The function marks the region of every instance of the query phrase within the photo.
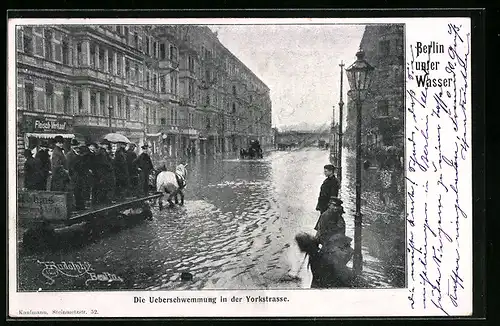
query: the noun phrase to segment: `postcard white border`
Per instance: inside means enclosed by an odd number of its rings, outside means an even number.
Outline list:
[[[438,28],[445,28],[450,21],[470,27],[470,20],[466,18],[371,18],[356,19],[352,18],[332,19],[303,18],[261,19],[233,18],[221,19],[121,19],[9,19],[8,30],[9,45],[8,50],[8,172],[8,183],[10,192],[8,209],[9,213],[9,313],[12,317],[148,317],[249,316],[253,317],[262,316],[401,316],[439,316],[444,314],[438,309],[418,307],[411,309],[408,298],[408,289],[332,290],[254,290],[244,291],[240,290],[175,291],[170,292],[154,291],[106,292],[16,293],[16,227],[15,223],[16,205],[15,188],[16,176],[16,139],[15,134],[16,122],[15,97],[16,85],[15,38],[14,33],[16,24],[129,24],[201,24],[205,25],[228,24],[371,24],[380,23],[406,23],[406,43],[415,41],[415,37],[421,36],[428,39]],[[192,297],[234,296],[286,296],[290,302],[278,304],[269,303],[185,304],[133,304],[133,296]],[[464,246],[470,249],[464,251],[464,277],[472,282],[472,222],[470,217],[468,224],[464,224]],[[42,310],[50,312],[55,309],[74,310],[87,310],[87,315],[54,315],[44,316],[29,314],[19,315],[20,310],[36,312]],[[468,283],[466,298],[452,315],[469,315],[472,311],[472,285]],[[98,309],[99,315],[90,315],[90,309]],[[472,202],[472,189],[469,197]],[[472,107],[469,100],[468,108]],[[472,209],[472,204],[466,209]]]

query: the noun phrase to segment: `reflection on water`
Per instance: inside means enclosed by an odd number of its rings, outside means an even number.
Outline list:
[[[315,208],[319,187],[323,180],[323,165],[327,163],[328,153],[314,148],[292,152],[274,152],[262,160],[252,161],[227,158],[197,158],[188,162],[188,181],[185,206],[159,211],[156,206],[153,210],[154,219],[100,239],[96,242],[76,250],[54,252],[22,257],[20,261],[20,275],[21,289],[32,290],[40,288],[47,290],[102,288],[123,289],[155,289],[268,288],[286,288],[309,287],[310,276],[305,264],[301,265],[304,257],[298,250],[294,241],[295,234],[300,231],[312,232],[318,216]],[[79,281],[60,278],[53,286],[47,286],[40,274],[41,266],[36,263],[36,259],[60,261],[85,261],[91,263],[95,270],[113,273],[125,279],[123,283],[95,284],[86,287]],[[347,199],[346,208],[347,233],[353,233],[352,210],[353,205]],[[383,286],[385,277],[382,270],[368,270]],[[179,279],[182,272],[189,272],[194,276],[192,281],[184,282]],[[375,261],[366,250],[364,256],[367,262]],[[167,168],[172,169],[176,162],[166,162]],[[345,194],[350,194],[351,188],[347,186]]]

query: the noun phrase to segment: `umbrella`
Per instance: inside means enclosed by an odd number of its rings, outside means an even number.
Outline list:
[[[116,143],[130,143],[130,141],[128,138],[121,134],[115,133],[111,133],[107,134],[102,138],[108,140],[109,142]]]

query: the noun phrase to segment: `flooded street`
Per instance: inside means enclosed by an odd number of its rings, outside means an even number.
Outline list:
[[[311,276],[293,238],[300,230],[312,233],[319,214],[315,209],[320,186],[323,180],[323,165],[328,163],[329,152],[313,148],[287,152],[271,152],[261,161],[240,160],[229,157],[197,157],[189,161],[185,206],[159,211],[157,204],[153,209],[153,219],[105,236],[81,248],[19,256],[19,289],[31,291],[110,289],[170,290],[179,289],[216,289],[309,288]],[[364,274],[375,287],[404,286],[404,269],[404,248],[397,248],[398,243],[393,234],[399,234],[404,240],[404,224],[400,227],[394,220],[399,218],[403,208],[388,201],[378,194],[379,186],[367,172],[364,178],[363,210],[367,223],[363,230],[363,246]],[[344,162],[344,175],[341,196],[344,203],[347,236],[354,237],[354,163],[352,155],[348,151]],[[58,262],[88,263],[93,273],[113,273],[119,280],[100,280],[86,272],[68,275],[58,272],[47,273],[49,261]],[[191,273],[193,280],[181,281],[180,273]],[[48,285],[49,277],[55,281]]]

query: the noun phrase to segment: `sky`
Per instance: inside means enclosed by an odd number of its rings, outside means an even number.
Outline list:
[[[365,25],[211,25],[209,29],[218,33],[218,37],[222,44],[227,48],[262,80],[270,89],[273,114],[273,126],[280,127],[298,125],[331,125],[334,105],[338,117],[338,105],[340,97],[340,69],[339,64],[343,61],[346,68],[356,60],[355,54],[358,50]],[[344,73],[343,92],[343,102],[347,103],[347,94],[348,84]]]

